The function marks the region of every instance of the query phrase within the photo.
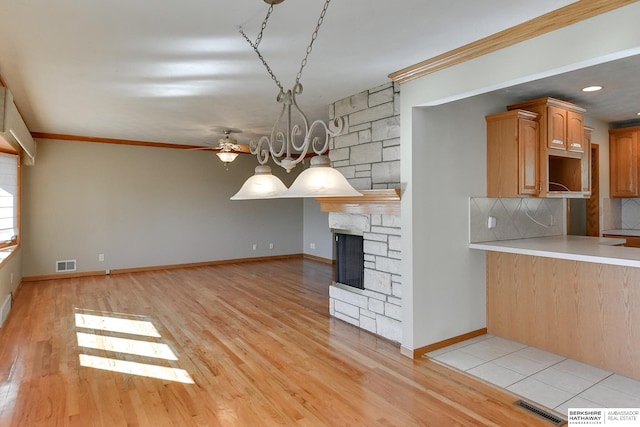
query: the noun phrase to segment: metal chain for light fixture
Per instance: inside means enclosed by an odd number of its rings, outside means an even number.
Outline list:
[[[266,16],[261,26],[261,29],[255,41],[253,43],[240,26],[239,32],[252,47],[259,58],[265,67],[267,71],[282,93],[284,89],[279,80],[259,51],[258,47],[261,41],[269,19],[274,8],[275,3],[271,3]],[[317,23],[304,57],[301,62],[300,68],[296,76],[295,85],[299,84],[303,70],[307,63],[308,57],[312,50],[320,28],[322,24],[331,0],[326,0]]]
[[[303,59],[302,58],[300,69],[296,77],[296,84],[298,84],[300,79],[302,75],[302,72],[307,63],[307,59],[312,50],[313,46],[318,34],[320,28],[322,24],[328,8],[329,4],[331,0],[326,0],[323,9],[317,22],[316,28],[312,34],[311,40],[307,48],[306,53]]]
[[[241,26],[239,29],[240,34],[244,37],[247,42],[251,45],[273,80],[279,88],[281,92],[284,92],[284,89],[280,82],[275,75],[258,49],[258,47],[262,39],[264,31],[267,25],[268,20],[274,8],[274,4],[271,4],[269,8],[266,16],[262,24],[261,29],[257,37],[255,42],[252,42],[248,36],[245,33]]]
[[[334,117],[333,124],[334,130],[330,130],[326,123],[321,120],[316,120],[310,126],[306,116],[298,106],[295,97],[303,92],[303,88],[300,82],[303,71],[306,65],[331,0],[326,0],[306,51],[300,65],[293,88],[285,92],[281,83],[259,50],[259,45],[275,4],[279,3],[283,0],[265,0],[270,6],[255,42],[250,39],[240,27],[239,32],[251,46],[266,69],[268,73],[279,89],[277,101],[283,104],[282,112],[272,128],[271,137],[262,136],[258,142],[250,142],[250,152],[256,156],[260,164],[264,165],[271,157],[276,164],[284,168],[289,172],[304,159],[310,149],[319,156],[328,151],[330,138],[338,135],[342,132],[344,125],[344,117]],[[292,108],[299,116],[302,126],[298,124],[292,125]],[[316,131],[322,134],[323,138],[310,136]],[[302,136],[302,140],[299,144],[295,138]],[[279,125],[284,127],[285,131],[277,130]],[[293,159],[292,154],[298,156]],[[285,124],[281,124],[284,118]]]

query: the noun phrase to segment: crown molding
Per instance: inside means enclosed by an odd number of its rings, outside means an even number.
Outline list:
[[[639,0],[580,0],[566,6],[489,36],[393,73],[387,76],[397,83],[404,83],[487,54],[559,29],[613,10],[636,2]]]
[[[31,132],[32,138],[59,140],[83,142],[105,143],[114,144],[140,146],[165,148],[180,149],[199,149],[204,148],[201,146],[188,145],[180,144],[175,144],[156,142],[121,139],[107,138],[89,136],[75,135],[61,134],[38,132]]]

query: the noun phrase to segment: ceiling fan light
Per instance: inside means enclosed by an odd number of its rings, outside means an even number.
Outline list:
[[[271,174],[271,168],[266,165],[260,165],[255,168],[255,174],[246,180],[238,192],[229,199],[232,200],[241,200],[264,199],[276,198],[280,197],[287,189],[283,182],[278,178]]]
[[[303,171],[296,179],[289,189],[279,197],[287,198],[310,197],[331,197],[362,196],[362,194],[353,188],[345,177],[338,171],[330,166],[330,162],[327,156],[323,155],[311,158],[311,167]]]
[[[219,157],[219,159],[225,164],[230,163],[234,161],[238,155],[238,153],[232,152],[226,152],[222,151],[215,154]]]

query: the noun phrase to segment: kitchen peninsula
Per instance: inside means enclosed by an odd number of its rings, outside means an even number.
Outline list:
[[[624,244],[624,239],[560,235],[546,237],[471,243],[470,248],[486,251],[487,329],[489,333],[524,343],[640,380],[640,253],[637,249],[618,246]]]

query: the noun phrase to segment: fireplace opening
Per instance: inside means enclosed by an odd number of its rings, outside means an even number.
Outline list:
[[[363,236],[355,234],[351,232],[342,230],[338,231],[334,230],[335,242],[336,276],[335,281],[339,283],[361,289],[364,289],[364,261]]]

